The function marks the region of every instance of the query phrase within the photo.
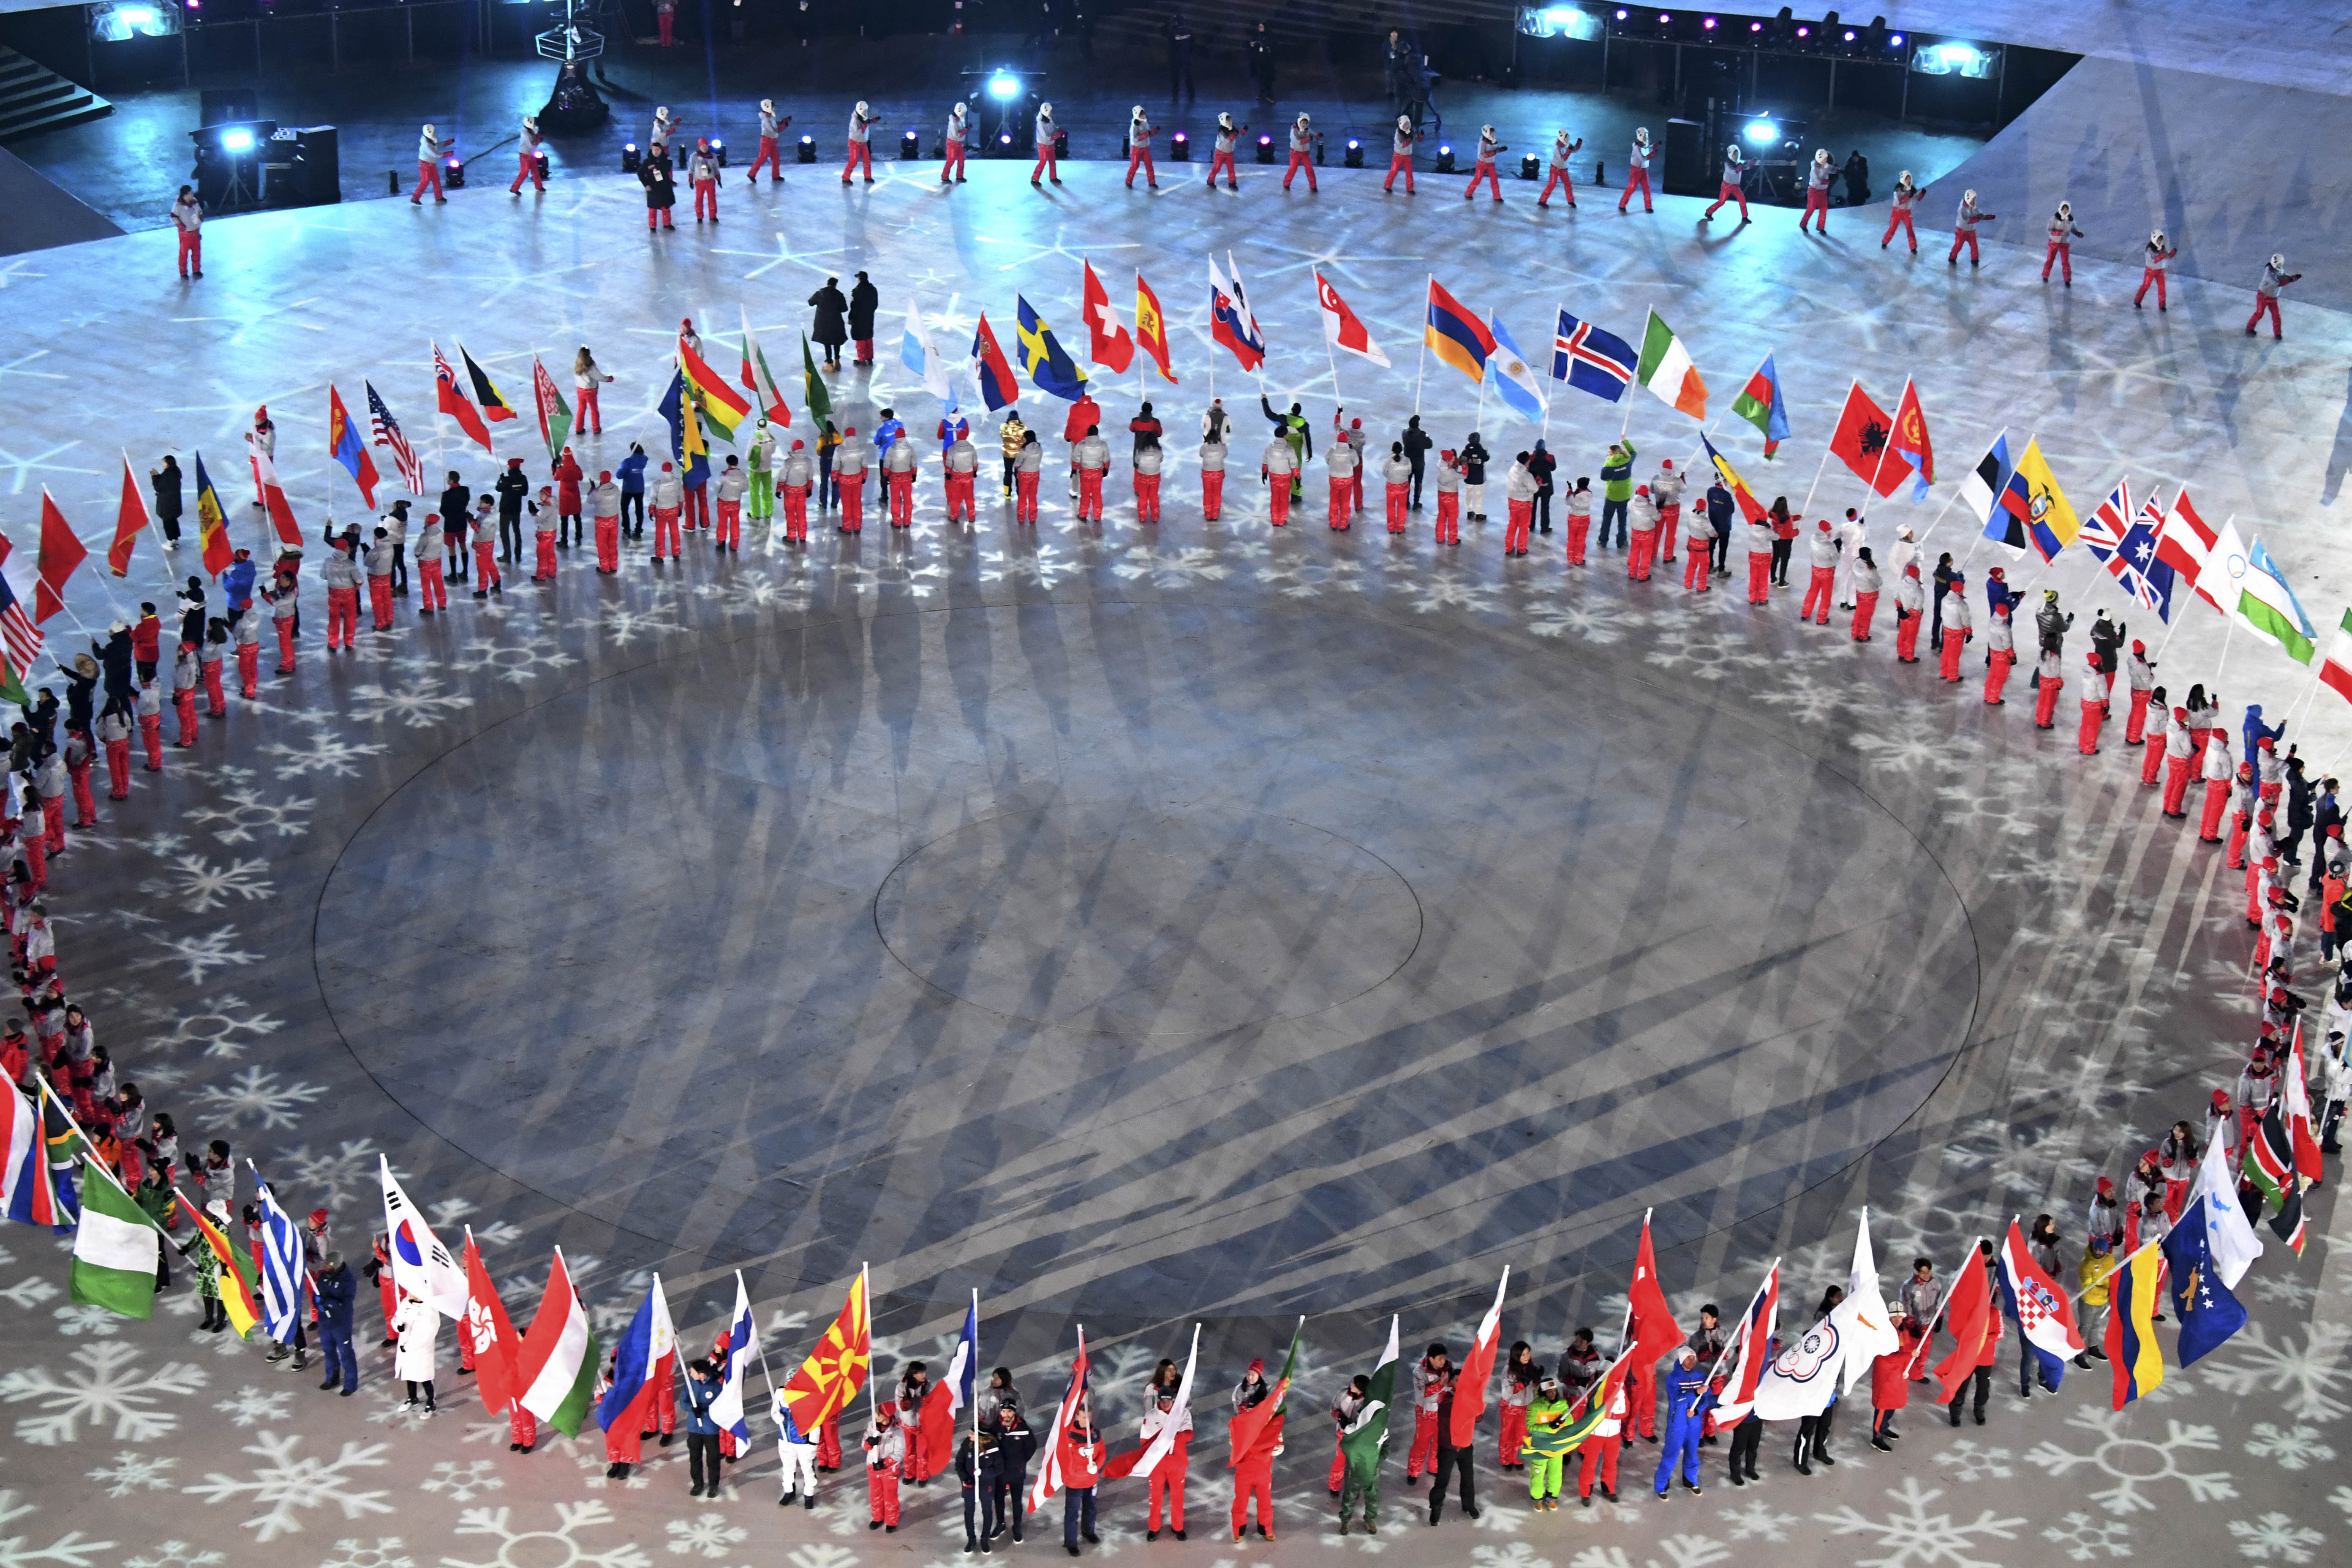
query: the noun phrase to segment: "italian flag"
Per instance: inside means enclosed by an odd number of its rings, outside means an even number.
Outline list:
[[[541,1421],[548,1423],[568,1437],[576,1436],[592,1408],[600,1349],[569,1277],[559,1247],[554,1253],[549,1279],[538,1310],[521,1342],[516,1371],[521,1405]]]
[[[1365,1405],[1339,1437],[1339,1446],[1346,1457],[1347,1471],[1362,1487],[1373,1486],[1388,1439],[1395,1392],[1399,1350],[1399,1320],[1394,1315],[1384,1352],[1371,1375]]]
[[[70,1263],[69,1299],[75,1305],[96,1305],[125,1317],[146,1319],[152,1317],[162,1232],[115,1181],[86,1163],[85,1169],[97,1178],[87,1183]]]
[[[1696,419],[1704,421],[1706,416],[1706,390],[1687,353],[1674,331],[1653,309],[1649,311],[1635,377],[1664,402]]]
[[[2347,700],[2352,702],[2352,606],[2344,611],[2338,627],[2331,637],[2318,672],[2318,679]]]

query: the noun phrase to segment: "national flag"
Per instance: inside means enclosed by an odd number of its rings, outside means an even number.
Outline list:
[[[281,1206],[249,1159],[248,1167],[257,1181],[261,1220],[258,1256],[263,1330],[268,1338],[280,1345],[290,1345],[301,1328],[303,1289],[306,1278],[299,1228],[293,1217]]]
[[[558,461],[572,428],[572,413],[555,379],[535,355],[533,364],[533,390],[535,409],[551,463]]]
[[[1640,1357],[1637,1365],[1652,1366],[1684,1339],[1658,1281],[1649,1216],[1645,1213],[1628,1295],[1628,1309],[1633,1332],[1633,1343]]]
[[[1138,1475],[1150,1478],[1175,1449],[1182,1436],[1181,1430],[1189,1415],[1196,1369],[1200,1326],[1195,1324],[1192,1344],[1171,1405],[1155,1436],[1148,1445],[1111,1457],[1103,1472],[1107,1479],[1119,1479]],[[1146,1397],[1156,1405],[1156,1388]],[[1343,1431],[1340,1440],[1344,1448],[1347,1435]]]
[[[1508,405],[1531,420],[1541,421],[1546,408],[1537,374],[1497,315],[1489,317],[1488,327],[1496,349],[1488,363],[1498,393]]]
[[[839,1313],[821,1341],[785,1384],[782,1395],[796,1426],[804,1433],[812,1433],[844,1410],[866,1381],[870,1369],[871,1333],[866,1276],[862,1268]]]
[[[438,411],[455,418],[466,434],[479,444],[486,452],[492,450],[492,442],[481,415],[467,400],[457,383],[455,373],[436,342],[432,346]]]
[[[37,565],[36,625],[44,623],[64,608],[63,587],[70,575],[88,557],[89,553],[44,486]]]
[[[1769,514],[1745,479],[1703,433],[1702,439],[1703,447],[1720,480],[1732,494],[1743,517],[1751,523],[1763,521]]]
[[[910,296],[902,337],[901,354],[902,365],[920,376],[925,390],[934,395],[952,403],[953,392],[946,363],[931,341],[915,300]]]
[[[494,1416],[507,1415],[522,1390],[520,1375],[520,1343],[503,1303],[490,1277],[469,1227],[466,1226],[463,1256],[467,1294],[466,1310],[458,1323],[458,1335],[475,1368],[477,1391],[488,1413]]]
[[[2107,563],[2109,572],[2137,603],[2157,612],[2160,620],[2168,624],[2175,570],[2160,557],[2158,538],[2163,517],[2152,500],[2144,506],[2138,519],[2126,531],[2123,542]]]
[[[1856,1244],[1844,1298],[1832,1315],[1841,1321],[1844,1342],[1843,1390],[1849,1393],[1876,1358],[1900,1349],[1901,1339],[1880,1287],[1869,1230],[1869,1216],[1866,1206],[1858,1217]]]
[[[234,548],[227,534],[226,515],[199,452],[194,458],[195,479],[195,500],[202,563],[207,574],[216,576],[234,563]]]
[[[804,365],[803,379],[804,399],[807,405],[813,427],[819,435],[831,412],[830,397],[811,351],[805,332],[801,335]]]
[[[1598,1385],[1579,1397],[1563,1415],[1546,1420],[1530,1420],[1524,1446],[1527,1452],[1542,1458],[1565,1457],[1574,1451],[1605,1422],[1613,1394],[1622,1384],[1633,1354],[1629,1350],[1607,1369]]]
[[[2302,1199],[2303,1184],[2296,1172],[2293,1139],[2284,1119],[2281,1099],[2275,1098],[2246,1141],[2242,1168],[2275,1212],[2268,1223],[2275,1235],[2300,1256],[2305,1238],[2305,1219]]]
[[[1236,282],[1227,280],[1212,258],[1208,263],[1211,289],[1210,315],[1213,340],[1229,350],[1244,371],[1255,371],[1265,361],[1265,345]]]
[[[2285,1079],[2283,1087],[2284,1116],[2293,1149],[2294,1169],[2305,1189],[2319,1184],[2322,1177],[2322,1148],[2314,1130],[2315,1125],[2305,1076],[2305,1064],[2300,1043],[2301,1025],[2297,1022],[2292,1039]]]
[[[2152,1244],[2131,1254],[2106,1278],[2112,1302],[2103,1346],[2113,1371],[2113,1408],[2120,1410],[2132,1400],[2150,1393],[2164,1382],[2165,1369],[2152,1319],[2158,1306],[2158,1284],[2165,1259]]]
[[[430,1301],[446,1317],[462,1321],[467,1310],[468,1285],[466,1271],[438,1239],[423,1215],[415,1209],[390,1169],[387,1156],[379,1152],[379,1173],[388,1250],[396,1291]]]
[[[1076,403],[1087,394],[1087,377],[1055,339],[1045,319],[1023,297],[1016,295],[1016,350],[1022,356],[1022,366],[1038,390]]]
[[[2026,549],[2021,528],[1999,503],[2014,468],[2003,429],[1977,464],[1960,478],[1958,497],[1984,536],[2020,554]]]
[[[39,654],[46,639],[30,613],[39,590],[37,563],[30,555],[15,550],[4,534],[0,534],[0,647],[4,647],[11,686],[16,684],[13,677],[30,669],[33,661]],[[7,699],[29,709],[31,702],[10,692]]]
[[[1296,1373],[1305,1319],[1299,1318],[1285,1363],[1266,1398],[1230,1417],[1228,1426],[1230,1447],[1227,1468],[1237,1468],[1242,1460],[1271,1452],[1282,1446],[1286,1415],[1286,1395]]]
[[[1732,405],[1733,415],[1755,426],[1765,437],[1764,455],[1769,461],[1775,456],[1780,443],[1788,438],[1790,432],[1782,394],[1772,355],[1769,354],[1753,374]]]
[[[2077,538],[2102,563],[2111,563],[2111,558],[2121,549],[2134,518],[2127,478],[2122,479],[2083,523]]]
[[[740,307],[741,340],[740,382],[751,395],[752,404],[775,426],[789,428],[792,421],[788,405],[755,338],[748,318],[748,307]]]
[[[949,1366],[921,1406],[919,1439],[923,1446],[925,1473],[942,1474],[950,1470],[959,1413],[971,1406],[974,1399],[978,1342],[977,1294],[975,1290]]]
[[[1774,1358],[1759,1381],[1752,1398],[1755,1411],[1764,1420],[1786,1420],[1818,1415],[1869,1372],[1875,1358],[1900,1347],[1880,1289],[1865,1209],[1858,1220],[1856,1242],[1845,1293],[1838,1305]]]
[[[2258,539],[2241,555],[2229,549],[2235,538],[2234,525],[2225,527],[2223,542],[2215,548],[2214,558],[2234,580],[2237,591],[2233,609],[2238,620],[2258,635],[2277,644],[2289,658],[2307,666],[2315,657],[2316,631],[2286,583],[2283,572]]]
[[[276,473],[271,456],[257,446],[250,450],[254,474],[266,512],[280,542],[288,547],[299,550],[304,542],[301,527],[293,511],[284,489]]]
[[[743,1392],[750,1367],[759,1352],[756,1324],[740,1270],[736,1271],[737,1297],[720,1343],[718,1390],[711,1402],[710,1414],[715,1423],[736,1438],[739,1453],[749,1444],[750,1435]]]
[[[2199,581],[2206,569],[2210,554],[2218,541],[2216,531],[2206,525],[2195,509],[2185,486],[2178,493],[2158,531],[2158,546],[2159,559],[2187,577],[2195,590],[2225,615],[2228,611]]]
[[[1483,381],[1486,362],[1495,351],[1495,342],[1483,322],[1432,279],[1428,282],[1423,345],[1441,361],[1476,382]]]
[[[1480,1322],[1471,1347],[1466,1352],[1455,1381],[1450,1426],[1445,1440],[1457,1448],[1469,1448],[1485,1407],[1488,1383],[1492,1376],[1499,1343],[1499,1321],[1510,1270],[1505,1266],[1495,1300]]]
[[[1386,369],[1391,363],[1381,347],[1370,338],[1368,329],[1318,268],[1313,273],[1317,291],[1318,302],[1327,342],[1335,348],[1364,358]]]
[[[2022,531],[2024,541],[2046,564],[2079,535],[2080,522],[2039,449],[2038,438],[2030,438],[2000,495],[2000,507]]]
[[[1635,377],[1664,403],[1703,423],[1706,419],[1706,389],[1683,343],[1653,308],[1649,310]]]
[[[363,383],[371,413],[373,444],[386,447],[391,452],[395,468],[412,495],[422,497],[425,493],[423,463],[380,395],[370,383]]]
[[[460,356],[480,411],[488,422],[495,423],[517,417],[515,411],[479,364],[474,361],[459,342]]]
[[[2338,626],[2331,636],[2318,671],[2318,680],[2352,702],[2352,607],[2347,607],[2340,619]]]
[[[559,1248],[553,1251],[546,1287],[530,1325],[521,1339],[515,1371],[519,1402],[527,1412],[570,1437],[576,1436],[592,1408],[601,1352]]]
[[[125,576],[135,542],[151,520],[144,491],[137,480],[125,451],[123,455],[122,482],[118,506],[118,516],[114,535],[106,559],[110,574],[119,578]]]
[[[83,1187],[81,1214],[75,1234],[69,1274],[69,1301],[74,1305],[99,1306],[123,1317],[148,1319],[153,1315],[162,1232],[152,1220],[95,1161],[84,1165],[90,1176]]]
[[[39,1108],[12,1083],[0,1099],[0,1215],[24,1223],[52,1226],[59,1220],[58,1206],[50,1177]]]
[[[1887,463],[1894,423],[1855,381],[1852,384],[1831,443],[1831,451],[1882,497],[1891,497],[1903,478],[1899,467],[1891,473]]]
[[[1553,379],[1612,403],[1621,401],[1638,367],[1639,354],[1627,342],[1563,310],[1559,310],[1550,374]]]
[[[641,1430],[651,1400],[659,1388],[658,1376],[663,1363],[677,1352],[676,1335],[659,1278],[656,1273],[630,1324],[616,1342],[611,1383],[597,1403],[595,1415],[598,1425],[608,1432],[623,1421],[638,1424],[624,1430]]]
[[[1082,314],[1089,331],[1089,355],[1094,363],[1108,367],[1117,374],[1123,374],[1132,362],[1135,344],[1112,308],[1106,289],[1088,261],[1082,259],[1083,278]]]
[[[690,484],[709,472],[709,447],[698,415],[697,400],[688,395],[682,368],[675,374],[657,407],[669,428],[671,455],[682,481]]]
[[[1172,360],[1165,317],[1156,295],[1139,271],[1137,276],[1136,335],[1138,345],[1151,358],[1162,378],[1173,385],[1179,383],[1172,370]]]
[[[1030,1485],[1024,1512],[1033,1514],[1065,1487],[1061,1468],[1061,1439],[1087,1392],[1089,1365],[1082,1326],[1077,1330],[1078,1348],[1065,1394],[1056,1407],[1049,1430],[1040,1437],[1037,1452],[1038,1470]]]
[[[1954,1348],[1933,1369],[1939,1384],[1937,1403],[1948,1405],[1962,1384],[1972,1376],[1988,1342],[1998,1331],[1998,1319],[1994,1316],[1990,1285],[1979,1251],[1972,1246],[1944,1304],[1944,1325],[1955,1341]]]
[[[1232,251],[1228,249],[1225,275],[1235,308],[1249,342],[1257,344],[1262,354],[1264,346],[1264,337]]]
[[[1934,479],[1934,454],[1931,436],[1913,382],[1907,377],[1897,408],[1889,440],[1891,455],[1907,463],[1914,472],[1913,502],[1924,500]]]
[[[2065,1364],[2086,1347],[2070,1298],[2030,1254],[2022,1230],[2013,1216],[1998,1259],[2003,1314],[2018,1323],[2021,1333],[2033,1352],[2043,1385],[2054,1389],[2061,1384]]]
[[[341,400],[339,392],[331,383],[330,391],[330,456],[345,468],[362,495],[363,503],[372,510],[375,507],[374,489],[379,479],[366,444]]]
[[[1734,1339],[1725,1352],[1729,1363],[1716,1414],[1718,1428],[1738,1424],[1753,1407],[1759,1384],[1770,1361],[1770,1346],[1777,1328],[1778,1262],[1776,1258],[1734,1331]]]
[[[691,389],[698,423],[730,444],[734,441],[736,429],[751,413],[751,404],[712,368],[682,336],[677,343],[677,363],[684,384]]]
[[[1339,1436],[1339,1445],[1345,1457],[1347,1474],[1367,1489],[1375,1482],[1391,1431],[1399,1360],[1399,1317],[1392,1315],[1390,1333],[1383,1352],[1370,1378],[1365,1402]]]
[[[987,410],[993,412],[1016,403],[1021,394],[1013,371],[986,321],[984,311],[980,314],[971,351],[971,374]]]
[[[2212,1253],[2210,1226],[2191,1212],[2168,1234],[2161,1245],[2171,1278],[2173,1300],[2180,1324],[2175,1352],[2184,1369],[2223,1343],[2248,1321],[2247,1311],[2231,1292]],[[2231,1197],[2229,1205],[2242,1225],[2243,1215]]]
[[[173,1188],[178,1215],[189,1222],[210,1251],[215,1262],[216,1289],[231,1331],[240,1339],[247,1339],[263,1316],[250,1264],[208,1214]]]
[[[2196,1197],[2183,1215],[2181,1225],[2198,1224],[2205,1232],[2209,1253],[2220,1279],[2233,1290],[2252,1266],[2263,1254],[2264,1247],[2238,1199],[2238,1185],[2222,1139],[2210,1139],[2201,1164]]]

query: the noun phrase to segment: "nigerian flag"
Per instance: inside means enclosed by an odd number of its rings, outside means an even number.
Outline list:
[[[1370,1488],[1374,1482],[1389,1436],[1399,1352],[1398,1318],[1393,1316],[1385,1351],[1371,1375],[1365,1404],[1339,1438],[1349,1476],[1360,1487]]]
[[[69,1277],[69,1300],[76,1305],[95,1305],[129,1318],[149,1319],[153,1313],[161,1234],[154,1223],[110,1176],[94,1173],[82,1192],[82,1210],[74,1242]]]

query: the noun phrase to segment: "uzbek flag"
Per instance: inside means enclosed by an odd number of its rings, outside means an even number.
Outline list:
[[[2112,1293],[2112,1308],[2103,1345],[2113,1370],[2113,1407],[2120,1411],[2129,1401],[2155,1390],[2164,1380],[2163,1358],[2151,1320],[2158,1306],[2158,1282],[2164,1260],[2160,1250],[2152,1244],[2137,1250],[2106,1278]]]
[[[215,577],[234,563],[234,548],[227,536],[225,512],[199,453],[194,454],[195,497],[203,568]]]
[[[516,1371],[523,1408],[570,1437],[577,1435],[592,1406],[600,1349],[558,1249],[554,1252],[547,1285],[539,1309],[522,1341]]]
[[[1672,330],[1652,308],[1648,315],[1635,377],[1664,403],[1703,423],[1706,416],[1706,389],[1685,347]]]
[[[173,1188],[180,1216],[189,1221],[210,1250],[215,1261],[217,1289],[232,1331],[241,1339],[247,1338],[262,1317],[249,1266],[228,1238],[197,1204],[194,1204]]]
[[[815,1433],[823,1423],[842,1412],[863,1386],[870,1371],[871,1334],[866,1273],[862,1268],[838,1315],[813,1351],[784,1385],[783,1398],[795,1425],[803,1433]]]

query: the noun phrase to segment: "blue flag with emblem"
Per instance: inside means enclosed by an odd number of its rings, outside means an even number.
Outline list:
[[[1086,395],[1086,375],[1054,337],[1047,323],[1024,298],[1016,296],[1016,337],[1013,357],[1040,391],[1075,403]]]
[[[2181,1321],[2177,1351],[2180,1364],[2185,1368],[2225,1342],[2248,1321],[2248,1313],[2229,1289],[2213,1259],[2201,1199],[2166,1237],[2160,1247],[2169,1267],[2173,1299]]]

